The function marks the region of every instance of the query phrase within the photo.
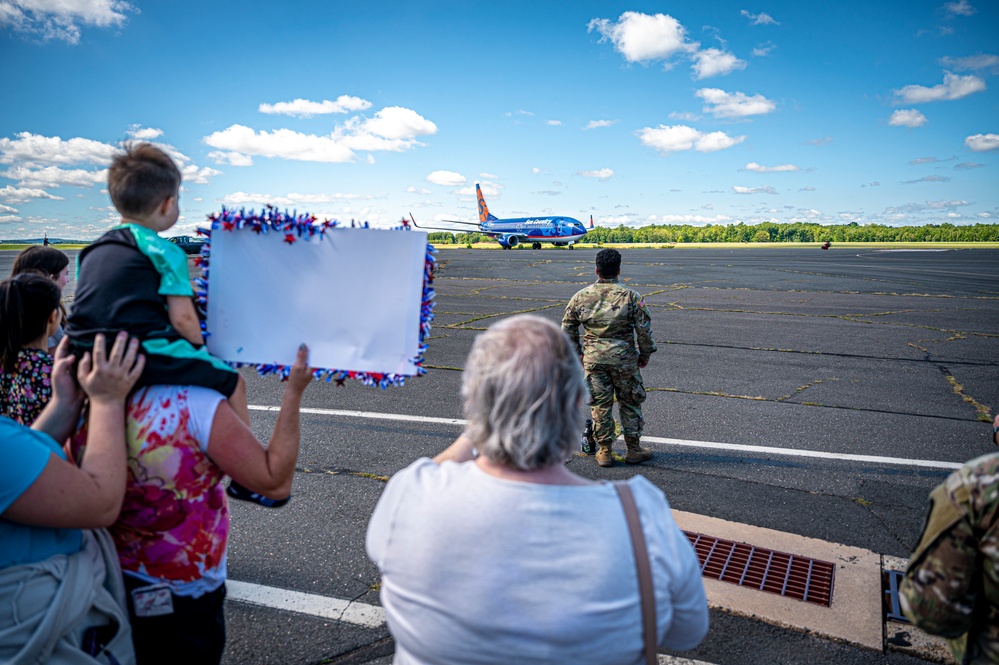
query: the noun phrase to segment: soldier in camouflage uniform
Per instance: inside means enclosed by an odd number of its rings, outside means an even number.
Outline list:
[[[999,452],[970,461],[952,474],[930,494],[930,508],[921,539],[911,559],[900,589],[902,611],[914,624],[928,633],[946,637],[956,662],[964,664],[999,663]]]
[[[570,301],[563,316],[562,327],[573,343],[582,361],[591,395],[591,413],[594,426],[593,438],[599,447],[595,459],[601,467],[613,466],[612,445],[616,437],[612,409],[615,395],[618,403],[620,420],[627,448],[625,461],[633,465],[651,459],[652,451],[639,446],[644,424],[641,406],[647,396],[640,370],[647,365],[651,355],[657,348],[652,336],[650,315],[640,294],[618,283],[621,255],[614,249],[603,249],[596,256],[597,282],[577,292]],[[581,346],[579,335],[580,324],[585,330]]]

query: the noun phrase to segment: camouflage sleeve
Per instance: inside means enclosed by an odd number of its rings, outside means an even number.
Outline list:
[[[639,350],[639,362],[647,362],[653,352],[657,352],[657,347],[652,335],[652,324],[651,317],[643,298],[636,292],[632,292],[634,324]]]
[[[568,336],[578,356],[582,357],[583,351],[580,343],[579,332],[580,321],[577,316],[575,304],[576,300],[575,295],[570,300],[567,306],[562,319],[561,328]]]
[[[930,495],[930,506],[923,532],[900,587],[900,597],[903,613],[918,627],[931,634],[954,638],[966,633],[972,625],[976,595],[976,565],[978,553],[977,541],[967,513],[948,490],[948,481],[936,488]]]

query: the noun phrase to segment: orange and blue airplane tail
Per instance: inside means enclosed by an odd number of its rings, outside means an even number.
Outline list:
[[[499,219],[490,213],[481,191],[479,184],[476,184],[476,192],[478,204],[479,216],[480,224],[489,221]]]

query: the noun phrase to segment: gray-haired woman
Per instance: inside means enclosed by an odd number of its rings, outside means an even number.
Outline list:
[[[643,645],[639,590],[629,532],[620,500],[611,484],[593,482],[571,473],[564,464],[579,440],[587,391],[578,359],[558,326],[540,317],[521,315],[497,323],[476,339],[466,364],[462,393],[468,426],[459,439],[433,460],[422,458],[392,477],[372,516],[367,535],[367,552],[382,573],[381,600],[396,644],[395,663],[642,663]],[[672,517],[664,493],[638,475],[628,481],[639,509],[654,581],[659,645],[682,650],[698,645],[708,630],[708,611],[696,555]]]

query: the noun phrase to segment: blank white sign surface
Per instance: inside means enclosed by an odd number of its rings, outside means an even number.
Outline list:
[[[327,229],[326,236],[301,237],[289,245],[280,231],[259,235],[247,228],[228,231],[218,228],[212,231],[206,327],[210,333],[206,343],[211,353],[225,360],[244,363],[293,365],[300,342],[309,345],[311,367],[413,376],[419,372],[413,361],[419,353],[419,332],[427,242],[427,233],[365,229]]]

